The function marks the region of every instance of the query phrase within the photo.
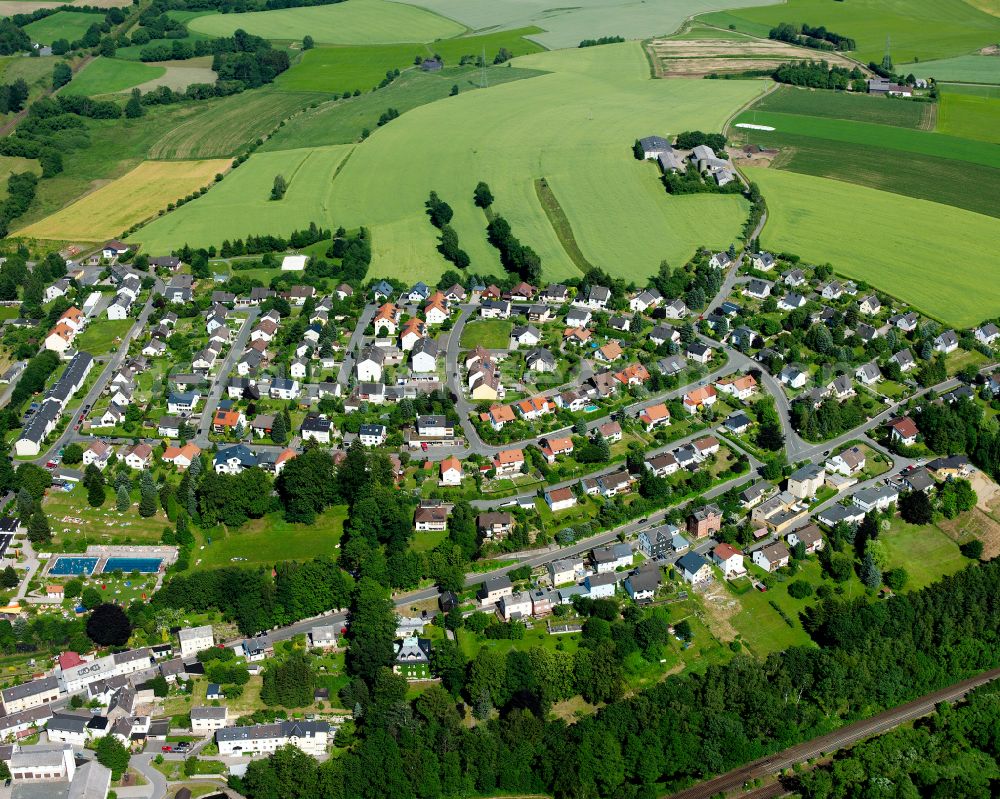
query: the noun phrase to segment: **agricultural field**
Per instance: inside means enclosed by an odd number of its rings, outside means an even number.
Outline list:
[[[163,66],[98,57],[85,66],[60,92],[67,94],[73,94],[90,96],[120,92],[160,77],[167,73]]]
[[[93,24],[103,22],[103,15],[74,11],[60,11],[55,14],[28,24],[24,29],[31,39],[42,44],[50,44],[57,39],[64,38],[71,42],[80,39]]]
[[[72,239],[97,240],[115,237],[131,225],[155,214],[169,203],[211,183],[217,173],[224,172],[231,162],[227,159],[181,162],[145,162],[127,174],[44,219],[18,231],[20,235],[43,239],[66,240]]]
[[[996,99],[1000,99],[1000,85],[980,85],[970,84],[942,83],[940,86],[942,92],[980,97],[984,97]]]
[[[939,82],[964,82],[990,84],[1000,84],[1000,58],[996,55],[976,55],[961,55],[950,59],[926,61],[905,65],[905,69],[918,77],[933,78]]]
[[[676,77],[699,78],[714,74],[730,74],[762,70],[772,71],[783,64],[809,57],[810,51],[787,43],[746,38],[736,40],[709,38],[696,40],[666,39],[655,39],[648,45],[657,75],[661,77]],[[854,64],[842,55],[830,53],[825,56],[830,63],[851,68]]]
[[[771,0],[675,0],[651,4],[638,0],[581,0],[572,6],[554,7],[545,0],[522,0],[516,3],[498,3],[493,0],[401,0],[412,5],[427,9],[479,31],[537,26],[545,31],[531,37],[547,48],[575,47],[584,39],[617,34],[631,40],[672,33],[691,15],[721,9],[763,4]]]
[[[158,62],[157,66],[165,68],[165,72],[160,76],[144,82],[137,87],[144,93],[152,90],[160,86],[166,86],[175,91],[183,91],[193,84],[206,83],[212,84],[216,82],[218,76],[211,68],[212,58],[207,56],[202,58],[192,59],[185,61]],[[198,66],[199,61],[204,65]]]
[[[1000,305],[1000,274],[997,266],[982,258],[982,253],[1000,247],[1000,220],[955,208],[838,181],[765,168],[745,168],[748,178],[758,183],[768,202],[769,218],[760,238],[765,248],[798,253],[806,260],[831,264],[839,274],[871,283],[947,324],[967,328],[993,316]]]
[[[752,111],[770,112],[832,118],[918,129],[932,129],[934,103],[923,103],[894,98],[844,92],[836,92],[781,85],[755,103]]]
[[[416,108],[377,130],[351,153],[333,183],[328,200],[309,199],[282,232],[311,219],[348,227],[369,226],[373,233],[372,276],[406,273],[433,279],[448,267],[436,250],[437,232],[427,221],[423,204],[430,190],[435,190],[456,209],[453,224],[478,273],[497,271],[498,255],[485,241],[485,215],[470,202],[476,181],[487,180],[497,198],[494,210],[508,218],[516,235],[540,254],[546,276],[553,279],[579,274],[548,221],[534,189],[534,179],[546,176],[586,256],[592,262],[622,276],[641,278],[653,272],[664,257],[673,263],[685,262],[699,245],[729,246],[745,219],[746,205],[733,196],[667,197],[654,166],[633,160],[630,143],[653,130],[719,129],[728,114],[764,89],[761,81],[704,82],[652,80],[641,45],[631,44],[543,53],[515,59],[514,66],[546,71],[550,74],[467,93]],[[255,167],[257,154],[242,169],[260,170],[253,190],[244,193],[226,214],[201,223],[219,190],[150,225],[135,238],[162,246],[198,240],[191,230],[204,230],[214,244],[237,235],[260,231],[256,208],[267,208],[268,225],[275,226],[274,213],[255,186],[268,186],[276,171],[269,166]]]
[[[155,252],[169,252],[173,247],[189,242],[207,246],[251,233],[288,234],[291,230],[307,226],[309,221],[326,224],[344,217],[333,198],[333,175],[352,149],[348,146],[335,146],[256,154],[210,190],[204,197],[148,224],[129,238],[143,243],[145,249]],[[274,177],[281,173],[289,183],[287,193],[281,201],[269,200]]]
[[[300,110],[327,99],[327,95],[307,93],[287,93],[264,90],[244,95],[234,95],[214,102],[197,104],[190,109],[189,117],[179,124],[162,132],[158,140],[149,148],[149,157],[153,159],[179,159],[206,158],[233,155],[259,137],[265,136],[283,120]]]
[[[240,28],[251,34],[277,40],[300,40],[306,35],[311,35],[317,43],[354,45],[420,42],[453,37],[465,32],[464,26],[452,20],[413,6],[381,0],[353,0],[349,3],[282,9],[259,12],[219,14],[213,13],[192,17],[188,22],[189,30],[214,37],[230,36]]]
[[[1000,99],[964,94],[954,94],[946,91],[942,93],[939,105],[937,128],[938,132],[994,143],[1000,143]]]
[[[859,48],[854,54],[861,62],[880,61],[885,53],[886,37],[890,35],[891,55],[896,64],[906,64],[918,60],[922,62],[966,54],[997,42],[1000,37],[1000,18],[986,13],[961,0],[913,0],[903,3],[888,3],[883,0],[854,0],[838,3],[827,0],[791,0],[782,4],[743,8],[737,11],[706,14],[697,19],[702,22],[724,28],[733,24],[738,31],[765,37],[771,28],[781,23],[823,25],[829,30],[855,39]]]

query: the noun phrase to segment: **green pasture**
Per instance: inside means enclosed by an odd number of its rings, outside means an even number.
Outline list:
[[[916,77],[932,78],[939,82],[964,82],[988,84],[1000,84],[1000,58],[993,56],[966,54],[947,59],[926,61],[905,65],[901,68],[913,73]]]
[[[569,6],[553,6],[546,0],[520,0],[515,3],[505,3],[492,0],[402,0],[407,3],[429,10],[479,31],[537,26],[546,31],[531,37],[548,48],[576,47],[581,40],[617,34],[628,39],[641,39],[675,32],[690,15],[721,9],[760,4],[771,0],[664,0],[650,4],[642,0],[580,0]]]
[[[1000,220],[951,207],[839,181],[764,168],[747,168],[748,178],[758,183],[768,203],[769,218],[761,236],[763,247],[797,253],[810,262],[831,263],[838,273],[866,281],[952,326],[966,328],[994,315],[1000,304],[1000,267],[982,256],[1000,246]]]
[[[1000,99],[964,94],[955,94],[944,91],[940,101],[936,129],[942,133],[988,142],[995,144],[1000,143]]]
[[[106,354],[116,348],[115,341],[124,337],[135,323],[135,319],[116,320],[104,319],[92,322],[80,335],[75,344],[81,351],[88,352],[96,356]]]
[[[909,100],[843,92],[836,92],[781,85],[774,91],[764,96],[752,109],[751,115],[758,111],[832,118],[911,128],[921,128],[929,112],[934,108],[933,104],[916,102]]]
[[[52,15],[31,23],[23,28],[32,40],[44,44],[50,44],[57,39],[64,38],[71,42],[82,38],[92,24],[104,22],[100,15],[73,11],[60,11]]]
[[[98,57],[76,74],[70,83],[62,89],[62,93],[91,96],[119,92],[162,76],[166,73],[166,68],[150,64]]]
[[[461,347],[465,349],[471,349],[477,346],[481,346],[487,349],[504,349],[508,347],[512,325],[511,321],[498,319],[485,319],[468,322],[463,329],[460,342]]]
[[[992,144],[940,133],[837,119],[819,118],[792,114],[751,111],[740,115],[736,121],[773,126],[777,134],[794,134],[828,139],[853,144],[869,144],[892,150],[958,160],[1000,169],[1000,149]],[[754,130],[749,134],[753,143],[767,146],[770,132]]]
[[[842,2],[827,0],[790,0],[786,3],[748,8],[726,13],[705,14],[699,20],[725,28],[732,24],[740,31],[766,37],[769,30],[780,23],[823,25],[828,29],[855,39],[858,49],[854,54],[861,62],[882,61],[888,36],[891,56],[896,64],[906,64],[918,60],[922,62],[966,54],[984,46],[996,43],[1000,37],[1000,18],[984,13],[962,0],[849,0]]]
[[[964,84],[954,83],[943,83],[938,86],[943,93],[947,93],[1000,99],[1000,86],[996,85]]]
[[[935,525],[920,526],[907,523],[898,518],[893,518],[889,531],[879,536],[885,547],[890,567],[902,566],[909,574],[907,590],[916,590],[922,588],[943,577],[961,570],[970,561],[961,554],[958,544]]]
[[[344,3],[256,12],[200,15],[189,19],[189,30],[215,37],[230,36],[240,28],[251,34],[277,40],[299,40],[309,34],[317,43],[358,45],[426,41],[457,36],[465,32],[465,26],[422,9],[385,0],[353,0]]]
[[[436,55],[443,58],[446,66],[456,66],[465,55],[481,56],[485,51],[487,63],[491,63],[499,48],[505,48],[515,55],[524,55],[540,51],[541,47],[523,36],[536,32],[538,28],[529,28],[519,31],[507,31],[485,35],[435,41],[431,43],[381,44],[362,46],[338,46],[318,47],[303,53],[298,63],[277,78],[275,84],[280,88],[293,91],[326,91],[342,93],[356,90],[367,91],[377,86],[389,70],[398,69],[403,70],[413,67],[416,57],[429,58]]]
[[[630,153],[633,140],[657,130],[720,129],[727,115],[761,91],[764,84],[753,81],[651,81],[646,58],[637,42],[620,45],[541,53],[516,59],[515,66],[545,71],[549,74],[466,93],[416,108],[374,132],[345,159],[331,188],[328,182],[343,153],[320,163],[327,170],[317,194],[298,201],[295,180],[282,203],[267,203],[266,191],[278,170],[259,153],[202,199],[150,224],[134,237],[155,248],[211,236],[203,245],[250,233],[281,232],[325,214],[325,221],[350,227],[367,225],[373,230],[372,276],[408,274],[435,280],[449,265],[436,251],[437,231],[428,223],[423,204],[432,189],[455,208],[452,224],[477,273],[497,271],[498,256],[485,240],[486,217],[470,200],[477,181],[488,181],[497,199],[493,211],[507,217],[516,236],[540,253],[547,278],[558,279],[580,274],[554,232],[534,190],[534,179],[546,176],[588,260],[614,273],[635,278],[653,273],[663,258],[673,263],[684,263],[698,246],[727,247],[738,233],[747,213],[743,202],[730,196],[671,198],[664,192],[654,165],[636,162]],[[220,214],[212,199],[224,196],[236,201]],[[297,118],[286,125],[282,135],[293,136]],[[279,222],[291,207],[299,214]],[[286,156],[298,163],[305,154]],[[249,180],[249,190],[235,188]],[[311,167],[309,181],[319,180]]]

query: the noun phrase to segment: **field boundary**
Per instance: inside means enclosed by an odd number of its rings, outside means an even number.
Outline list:
[[[573,264],[583,273],[595,268],[584,255],[576,239],[570,222],[546,179],[542,177],[535,180],[534,185],[535,191],[544,212],[561,245]]]

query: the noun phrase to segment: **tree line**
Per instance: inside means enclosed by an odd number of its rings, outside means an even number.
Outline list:
[[[774,72],[772,76],[776,81],[793,85],[813,88],[846,90],[856,80],[863,80],[864,76],[860,69],[856,67],[849,69],[839,66],[830,66],[827,61],[811,61],[803,60],[798,62],[790,62],[780,65]]]
[[[523,245],[513,233],[510,224],[504,217],[496,215],[489,222],[487,226],[487,238],[490,244],[499,251],[501,262],[506,270],[517,273],[521,279],[536,286],[541,278],[541,257],[529,246]]]
[[[828,30],[823,26],[811,27],[807,24],[803,23],[798,27],[788,23],[781,23],[769,31],[768,39],[786,42],[815,49],[831,51],[847,51],[856,49],[856,44],[853,39]]]
[[[425,203],[426,210],[431,222],[440,232],[439,244],[437,248],[443,257],[460,269],[468,267],[470,263],[470,259],[467,253],[460,248],[458,234],[450,224],[453,214],[453,210],[449,204],[440,198],[435,191],[431,191],[428,199]]]

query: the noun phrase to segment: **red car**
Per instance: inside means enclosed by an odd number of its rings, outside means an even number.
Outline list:
[[[173,747],[169,745],[165,745],[161,747],[161,751],[167,753],[171,752],[173,751]]]

